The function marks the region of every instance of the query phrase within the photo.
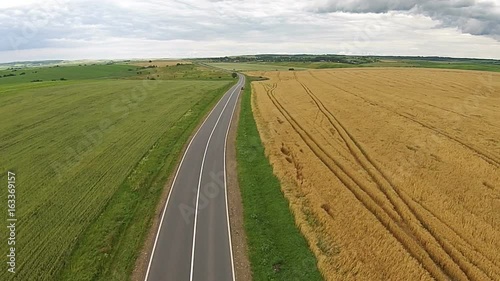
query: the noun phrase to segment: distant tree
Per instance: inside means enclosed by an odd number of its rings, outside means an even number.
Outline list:
[[[294,71],[296,69],[292,68],[289,68],[289,71]]]
[[[152,60],[149,60],[149,63],[152,63]]]
[[[237,73],[233,72],[232,75],[233,78],[236,78],[237,77]]]

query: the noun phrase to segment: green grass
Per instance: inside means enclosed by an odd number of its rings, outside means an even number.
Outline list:
[[[310,69],[317,69],[338,68],[346,68],[353,67],[353,65],[349,64],[342,63],[328,62],[272,62],[274,63],[269,63],[276,66],[285,66],[287,71],[290,68],[294,68],[295,70]]]
[[[196,64],[182,64],[180,65],[175,65],[166,67],[148,68],[142,68],[138,67],[136,71],[139,75],[137,79],[153,79],[170,80],[235,80],[231,77],[231,73],[223,70],[204,66]]]
[[[435,68],[444,69],[451,69],[472,70],[487,71],[500,72],[500,65],[496,64],[478,63],[472,63],[450,62],[440,62],[418,61],[414,61],[412,62],[406,62],[404,66],[409,67]]]
[[[75,80],[37,83],[24,82],[0,84],[0,156],[0,180],[6,183],[6,171],[11,170],[17,172],[17,209],[19,224],[17,231],[17,272],[15,276],[4,270],[0,272],[0,280],[128,280],[151,223],[153,214],[166,181],[175,166],[183,146],[202,117],[235,80],[214,81],[202,80],[168,80],[147,81],[128,79],[110,79],[105,77],[124,77],[121,66],[102,66],[101,77],[79,72],[85,67],[64,67],[66,77],[73,76]],[[2,193],[1,205],[6,206],[6,193]],[[37,70],[45,75],[56,68]],[[7,253],[5,244],[1,246],[2,252]]]
[[[293,216],[289,209],[288,202],[281,192],[279,180],[274,176],[272,168],[267,159],[261,142],[251,108],[251,98],[250,81],[247,82],[242,100],[239,126],[237,136],[237,148],[238,174],[244,209],[244,223],[248,241],[250,262],[254,280],[258,281],[263,280],[323,280],[316,266],[316,260],[309,248],[306,241],[299,231],[295,224]]]
[[[207,63],[207,65],[214,67],[216,67],[228,70],[243,71],[274,71],[278,70],[281,71],[285,70],[289,70],[290,67],[295,67],[292,65],[290,66],[273,63]]]
[[[416,60],[395,60],[389,59],[386,60],[375,62],[359,64],[352,64],[332,62],[278,62],[248,63],[208,63],[208,65],[224,69],[231,70],[235,69],[238,71],[286,71],[293,67],[295,70],[314,69],[352,68],[359,67],[413,67],[428,68],[451,69],[489,71],[500,72],[500,65],[491,63],[479,62],[452,62]]]
[[[44,82],[55,80],[56,82],[63,83],[68,81],[61,81],[61,77],[69,81],[87,79],[103,79],[129,77],[136,75],[135,71],[128,71],[134,68],[127,65],[106,65],[102,64],[88,65],[86,66],[82,64],[81,66],[75,65],[71,66],[27,68],[10,70],[0,70],[0,85],[15,83],[32,82],[30,81],[40,80]],[[5,75],[9,75],[11,74],[16,76],[2,77]]]

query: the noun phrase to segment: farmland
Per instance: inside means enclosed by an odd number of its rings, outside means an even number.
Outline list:
[[[209,63],[208,65],[215,67],[222,68],[227,70],[244,71],[254,71],[258,70],[269,71],[288,70],[291,66],[284,65],[280,64],[260,63]],[[299,69],[305,69],[303,68],[296,68]]]
[[[320,271],[329,280],[500,280],[500,212],[500,88],[500,75],[492,72],[396,68],[358,68],[350,69],[273,72],[252,72],[252,76],[262,76],[271,79],[253,83],[252,105],[259,132],[276,176],[280,179],[282,190],[289,201],[295,220],[317,258]]]
[[[257,55],[255,56],[248,56],[226,57],[199,59],[199,61],[211,66],[223,68],[228,70],[247,71],[283,71],[292,68],[296,70],[313,69],[317,69],[367,67],[393,67],[450,69],[473,70],[489,71],[500,72],[500,61],[496,60],[468,59],[433,57],[390,57],[368,56],[319,55]]]
[[[1,85],[34,82],[53,82],[70,80],[93,79],[107,79],[131,77],[135,75],[130,66],[124,65],[78,65],[61,67],[57,66],[36,68],[26,68],[2,70],[0,72],[0,81]],[[16,88],[19,85],[15,85]]]
[[[138,77],[137,75],[134,79],[165,80],[231,80],[231,72],[226,71],[219,69],[191,64],[170,65],[163,67],[158,68],[154,63],[153,65],[145,66],[137,70]]]
[[[309,248],[304,238],[296,227],[286,199],[280,190],[280,182],[273,173],[269,162],[264,153],[264,149],[252,114],[250,81],[248,79],[241,103],[241,109],[237,140],[237,153],[239,185],[244,206],[244,221],[249,251],[249,258],[252,269],[252,280],[260,281],[269,280],[306,280],[310,281],[323,280],[316,266],[316,260]]]
[[[158,61],[150,61],[152,62],[146,61],[133,61],[128,63],[131,65],[145,67],[152,65],[155,65],[159,67],[174,66],[178,64],[190,64],[192,63],[188,61],[176,60],[160,60]]]
[[[15,171],[17,178],[17,212],[19,216],[16,251],[17,259],[15,280],[126,280],[130,275],[138,252],[142,246],[161,193],[184,145],[201,118],[235,80],[225,72],[194,66],[187,69],[175,66],[141,69],[128,65],[82,65],[76,66],[30,68],[1,71],[0,88],[0,156],[1,180],[6,183],[7,171]],[[138,72],[150,71],[161,75],[165,73],[165,79],[145,79]],[[13,276],[4,270],[0,272],[0,280],[10,280]],[[174,79],[176,72],[182,73],[183,79]],[[1,197],[4,207],[6,196]],[[5,243],[2,251],[7,252]]]

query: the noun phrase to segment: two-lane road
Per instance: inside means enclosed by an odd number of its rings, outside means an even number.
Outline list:
[[[146,281],[160,281],[168,280],[181,281],[188,280],[219,281],[234,280],[234,268],[227,203],[225,155],[228,132],[240,92],[245,83],[244,75],[238,75],[240,81],[224,95],[205,120],[192,139],[185,152],[175,176],[162,216],[145,277]]]

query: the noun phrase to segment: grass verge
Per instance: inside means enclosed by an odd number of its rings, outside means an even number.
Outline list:
[[[249,256],[254,280],[323,280],[317,268],[315,258],[308,246],[306,241],[295,224],[294,218],[289,209],[288,202],[281,191],[279,180],[274,176],[272,168],[265,155],[253,115],[251,107],[251,87],[250,83],[252,79],[248,77],[246,86],[242,97],[240,118],[236,144],[237,154],[239,184],[241,191],[244,210],[244,222],[249,248]]]

